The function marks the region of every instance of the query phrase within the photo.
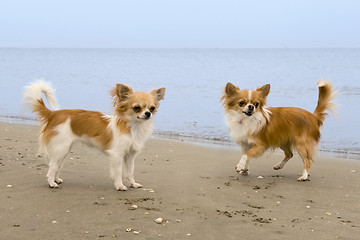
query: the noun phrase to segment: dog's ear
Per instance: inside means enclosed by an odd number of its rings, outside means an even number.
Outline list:
[[[155,89],[151,90],[150,92],[151,96],[152,94],[156,100],[159,101],[164,99],[165,93],[166,88],[165,87],[161,87],[163,88]]]
[[[229,82],[228,82],[225,88],[225,94],[230,96],[235,94],[239,89],[240,91],[239,87],[236,86]]]
[[[129,95],[133,93],[133,92],[132,88],[123,84],[119,83],[117,85],[116,83],[116,88],[113,89],[113,94],[116,94],[119,98],[120,101],[122,101],[126,100],[129,96]]]
[[[265,97],[269,94],[270,90],[270,84],[267,84],[263,86],[256,89],[256,91],[258,91],[262,93],[260,94],[264,97]]]

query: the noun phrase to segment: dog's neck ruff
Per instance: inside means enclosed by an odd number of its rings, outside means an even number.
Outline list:
[[[270,120],[271,111],[264,107],[262,112],[256,112],[250,116],[245,115],[244,113],[231,110],[226,111],[226,118],[228,126],[230,133],[233,138],[237,143],[246,142],[250,144],[252,143],[252,137],[265,127],[266,123]]]
[[[140,150],[145,142],[151,135],[153,131],[153,123],[152,119],[145,120],[141,120],[135,119],[136,120],[122,119],[120,120],[118,116],[113,115],[109,116],[107,114],[106,118],[110,119],[109,127],[115,136],[115,139],[121,139],[124,141],[129,141],[131,147],[137,150]],[[126,122],[124,127],[129,130],[121,131],[118,125],[119,122]]]
[[[152,119],[144,120],[137,120],[139,119],[131,121],[130,120],[131,134],[134,140],[140,140],[149,138],[153,131],[153,121]]]

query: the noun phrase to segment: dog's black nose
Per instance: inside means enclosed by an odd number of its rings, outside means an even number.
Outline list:
[[[255,110],[253,109],[255,108],[254,105],[249,105],[248,108],[249,111]]]
[[[151,112],[148,111],[144,113],[147,118],[149,118],[151,116]]]

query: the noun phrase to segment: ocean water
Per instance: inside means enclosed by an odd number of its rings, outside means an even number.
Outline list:
[[[21,96],[24,86],[39,78],[43,78],[51,82],[56,89],[56,94],[60,108],[81,108],[100,111],[110,114],[112,106],[109,91],[117,82],[129,85],[135,90],[149,90],[162,86],[166,87],[166,95],[155,118],[155,132],[160,136],[206,140],[215,143],[234,144],[228,132],[220,99],[226,82],[231,82],[242,88],[251,89],[270,83],[271,89],[268,99],[268,106],[287,106],[300,107],[313,112],[317,103],[318,91],[316,84],[319,79],[331,80],[340,94],[335,100],[338,105],[336,116],[329,115],[325,121],[322,138],[319,146],[319,150],[349,154],[360,154],[360,49],[10,49],[2,48],[0,52],[0,117],[10,117],[14,119],[35,118],[31,113],[23,111],[21,107]]]

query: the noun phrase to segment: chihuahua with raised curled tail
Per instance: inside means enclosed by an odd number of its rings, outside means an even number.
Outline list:
[[[123,183],[123,173],[128,180],[131,187],[139,189],[142,185],[134,181],[134,165],[136,156],[141,150],[147,138],[152,134],[153,128],[153,122],[152,118],[158,109],[160,100],[164,99],[165,92],[165,88],[159,88],[146,92],[138,91],[134,92],[131,87],[121,84],[117,84],[111,91],[113,102],[114,111],[112,115],[107,115],[100,112],[77,109],[51,110],[46,107],[41,95],[43,92],[52,109],[56,109],[56,102],[53,89],[49,83],[43,80],[39,80],[26,87],[23,96],[24,101],[38,117],[41,122],[40,127],[39,142],[40,144],[39,153],[47,155],[49,162],[49,169],[47,174],[48,184],[51,188],[58,188],[63,181],[59,176],[65,157],[68,155],[74,142],[79,141],[84,142],[88,145],[100,149],[110,160],[110,170],[116,189],[123,191],[128,189]]]
[[[319,90],[318,103],[313,113],[300,108],[290,107],[266,107],[266,99],[270,91],[270,84],[265,85],[254,90],[241,89],[231,83],[227,83],[225,90],[221,99],[224,107],[228,127],[231,135],[236,142],[241,147],[243,154],[236,167],[236,171],[243,175],[248,175],[249,171],[249,163],[250,159],[260,157],[268,149],[274,149],[279,148],[283,150],[285,154],[285,158],[273,167],[276,170],[282,169],[289,159],[293,157],[293,151],[296,150],[299,154],[304,164],[304,169],[299,181],[304,181],[308,180],[309,173],[315,151],[320,139],[320,128],[323,124],[326,115],[326,110],[333,111],[334,105],[331,101],[336,95],[331,83],[326,81],[319,81],[317,85]]]

